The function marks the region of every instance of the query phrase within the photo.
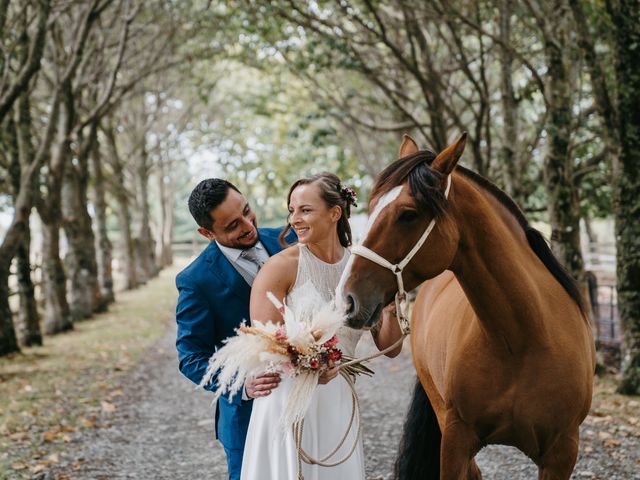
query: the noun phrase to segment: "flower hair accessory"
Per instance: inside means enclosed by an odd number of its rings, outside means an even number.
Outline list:
[[[345,186],[340,186],[339,190],[343,198],[350,204],[357,208],[357,196],[356,191],[352,188]]]

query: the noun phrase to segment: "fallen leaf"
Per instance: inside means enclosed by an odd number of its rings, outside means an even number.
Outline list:
[[[112,403],[106,401],[102,401],[101,404],[102,409],[104,412],[111,413],[115,412],[117,409],[116,405],[115,405]]]
[[[603,441],[603,445],[607,448],[611,448],[620,446],[621,445],[620,441],[617,440],[613,438],[608,438]]]
[[[109,395],[111,398],[123,395],[124,391],[122,388],[118,388],[112,391],[111,391]]]
[[[39,464],[30,468],[30,472],[33,474],[39,473],[45,471],[47,468],[47,466],[42,464]]]
[[[12,464],[11,467],[14,470],[22,470],[28,468],[28,465],[22,462],[16,462]]]
[[[83,418],[81,420],[82,425],[88,428],[95,428],[96,426],[96,420],[93,419]]]
[[[58,433],[58,431],[50,430],[43,432],[43,441],[49,443],[54,441]]]

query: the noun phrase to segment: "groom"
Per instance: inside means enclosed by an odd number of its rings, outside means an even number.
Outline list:
[[[255,216],[246,199],[233,184],[221,179],[208,179],[199,183],[189,196],[189,211],[199,226],[197,231],[211,242],[205,250],[177,276],[176,283],[179,293],[176,314],[177,328],[177,346],[180,372],[198,385],[205,373],[210,357],[226,338],[235,335],[235,330],[245,320],[249,320],[249,305],[251,285],[260,267],[269,257],[282,249],[278,241],[279,229],[258,229]],[[228,397],[223,397],[216,403],[215,434],[225,448],[230,480],[239,480],[246,434],[251,412],[253,398],[269,395],[281,379],[272,373],[245,382],[242,394],[235,395],[230,403]],[[215,376],[206,389],[215,390],[216,380]]]

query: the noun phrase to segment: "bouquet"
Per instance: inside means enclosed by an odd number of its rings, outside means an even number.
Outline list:
[[[205,375],[199,386],[208,385],[217,373],[217,381],[214,398],[227,394],[231,397],[238,393],[248,378],[267,372],[276,372],[294,379],[291,391],[281,420],[283,427],[287,428],[303,419],[310,403],[320,375],[342,360],[347,360],[338,346],[337,329],[343,325],[343,315],[333,302],[325,302],[316,290],[310,286],[303,302],[294,311],[269,293],[268,298],[283,314],[284,324],[254,321],[252,326],[241,326],[237,331],[237,335],[226,340],[224,346],[215,352],[211,358]],[[373,374],[371,370],[361,364],[355,363],[344,369],[349,374]]]

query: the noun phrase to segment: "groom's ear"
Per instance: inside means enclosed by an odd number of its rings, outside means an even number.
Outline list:
[[[197,230],[199,234],[200,234],[209,240],[212,241],[216,238],[214,233],[202,227],[198,227]]]

